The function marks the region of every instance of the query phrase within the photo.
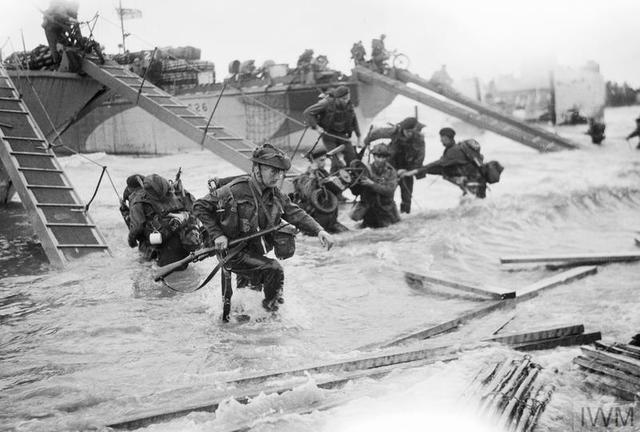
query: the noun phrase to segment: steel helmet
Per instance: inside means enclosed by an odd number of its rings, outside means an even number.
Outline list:
[[[256,164],[266,165],[269,166],[286,171],[290,169],[291,165],[290,159],[280,150],[268,143],[265,144],[257,148],[253,153],[251,160]]]
[[[374,146],[371,151],[371,154],[376,155],[389,156],[390,152],[387,145],[383,143],[379,143]]]

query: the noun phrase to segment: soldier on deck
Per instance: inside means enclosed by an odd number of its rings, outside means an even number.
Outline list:
[[[78,2],[67,0],[51,0],[49,7],[43,11],[43,20],[42,24],[54,64],[59,65],[61,58],[58,49],[58,44],[64,44],[64,33],[70,31],[72,25],[77,23],[78,9]]]
[[[196,201],[194,211],[205,226],[212,244],[222,252],[226,252],[230,241],[280,224],[283,219],[298,228],[316,235],[324,247],[331,248],[334,239],[310,216],[299,207],[291,202],[290,198],[281,192],[280,187],[285,173],[291,166],[290,160],[279,150],[269,144],[265,144],[254,151],[252,158],[253,164],[251,175],[240,177],[217,189],[205,197]],[[275,311],[284,300],[282,296],[284,280],[284,270],[277,260],[264,256],[269,250],[274,249],[277,258],[285,259],[293,255],[295,248],[293,233],[286,233],[279,231],[243,243],[228,251],[226,265],[231,272],[248,277],[252,286],[262,286],[264,293],[263,307],[269,311]]]
[[[386,34],[381,34],[379,39],[372,39],[372,46],[371,59],[372,63],[375,68],[376,72],[383,73],[388,67],[386,63],[390,56],[388,52],[385,47],[384,41],[386,37]]]
[[[364,140],[364,145],[367,146],[372,142],[381,139],[390,139],[389,148],[390,153],[389,162],[396,170],[411,170],[421,167],[425,156],[425,148],[424,135],[420,132],[425,125],[418,121],[415,117],[408,117],[394,126],[373,129]],[[410,213],[414,179],[410,176],[406,176],[401,178],[399,182],[401,195],[400,213]]]
[[[366,63],[365,59],[366,51],[362,42],[363,41],[359,41],[354,43],[351,49],[351,56],[356,66],[365,64]]]

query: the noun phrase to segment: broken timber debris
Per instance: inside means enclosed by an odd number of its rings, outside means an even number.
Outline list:
[[[614,262],[619,262],[636,261],[640,260],[640,253],[636,252],[622,252],[620,253],[593,253],[572,255],[572,254],[549,256],[538,255],[520,256],[511,256],[499,258],[502,264],[522,264],[541,263],[560,262],[568,264],[602,264]]]
[[[582,368],[600,375],[599,379],[591,384],[604,386],[612,389],[616,392],[631,400],[635,398],[640,398],[640,350],[633,346],[617,343],[611,344],[600,342],[595,344],[595,348],[587,347],[581,347],[582,355],[573,359],[574,362]]]
[[[384,348],[396,345],[412,339],[425,339],[455,328],[473,319],[484,316],[496,310],[504,307],[511,306],[520,301],[529,299],[536,296],[543,291],[581,278],[590,275],[597,273],[597,267],[593,266],[584,266],[575,268],[541,280],[533,284],[527,286],[521,290],[516,290],[516,295],[515,299],[510,299],[490,301],[484,305],[464,313],[458,317],[440,324],[415,331],[379,345],[376,347]],[[365,346],[364,348],[369,348],[372,346]]]
[[[475,404],[481,416],[493,418],[500,430],[510,431],[521,430],[532,430],[549,400],[554,387],[536,382],[542,369],[540,365],[533,363],[528,355],[520,359],[514,358],[487,367],[477,376],[482,378],[476,379],[465,396],[465,400]]]
[[[405,280],[409,283],[419,283],[420,285],[424,285],[424,283],[431,283],[436,284],[485,297],[487,297],[498,300],[506,299],[515,297],[515,292],[489,288],[481,288],[468,285],[461,283],[438,278],[432,276],[419,274],[407,271],[405,271]]]

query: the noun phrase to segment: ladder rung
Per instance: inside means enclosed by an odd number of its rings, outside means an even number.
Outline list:
[[[14,110],[4,109],[0,109],[0,112],[4,113],[21,114],[28,114],[28,112],[20,110]]]
[[[116,77],[117,78],[141,78],[137,75],[123,75],[113,74],[112,76]]]
[[[241,152],[252,153],[256,150],[254,149],[247,148],[245,149],[237,149],[237,151]]]
[[[155,94],[143,93],[140,95],[147,97],[152,97],[165,98],[169,98],[173,97],[169,95]]]
[[[0,89],[2,89],[15,90],[14,87],[10,87],[0,86]]]
[[[198,126],[199,129],[216,130],[224,130],[224,127],[220,126],[208,126],[210,127],[204,126]]]
[[[171,104],[161,104],[162,107],[171,108],[188,108],[188,106],[187,105]]]
[[[241,141],[245,139],[238,137],[216,137],[214,136],[215,139],[223,141],[233,141],[231,140],[237,141]]]
[[[11,155],[17,155],[34,156],[38,156],[45,157],[54,158],[54,155],[47,153],[27,152],[10,152]]]
[[[59,203],[61,204],[51,203],[37,203],[36,206],[39,207],[57,207],[78,208],[84,208],[85,206],[81,204],[67,204]]]
[[[46,226],[51,227],[84,227],[95,228],[96,226],[95,224],[91,224],[73,223],[47,223]]]
[[[27,185],[26,184],[27,188],[34,189],[45,189],[64,190],[73,190],[73,188],[69,186],[64,186],[44,185]]]
[[[179,117],[187,119],[190,118],[198,118],[203,119],[206,117],[199,115],[179,115]]]
[[[144,89],[159,89],[155,86],[151,85],[144,85],[140,86],[140,85],[127,84],[129,87],[137,90],[138,89],[141,87]]]
[[[0,97],[0,101],[11,101],[18,102],[22,100],[19,98],[14,98]]]
[[[61,170],[44,168],[36,168],[22,167],[18,167],[19,172],[20,171],[30,171],[45,172],[62,173],[65,171]]]
[[[57,245],[57,248],[91,248],[106,249],[109,248],[105,245],[97,244],[93,245],[83,244],[61,244]]]
[[[8,140],[21,140],[32,141],[45,142],[45,140],[44,139],[36,138],[31,138],[15,136],[9,136],[5,135],[3,138],[3,139]]]

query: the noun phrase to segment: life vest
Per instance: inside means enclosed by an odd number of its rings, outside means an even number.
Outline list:
[[[338,104],[335,98],[329,95],[329,104],[318,121],[318,124],[324,129],[330,132],[335,132],[349,136],[353,131],[352,127],[354,118],[354,112],[352,103],[350,102],[344,105]]]

